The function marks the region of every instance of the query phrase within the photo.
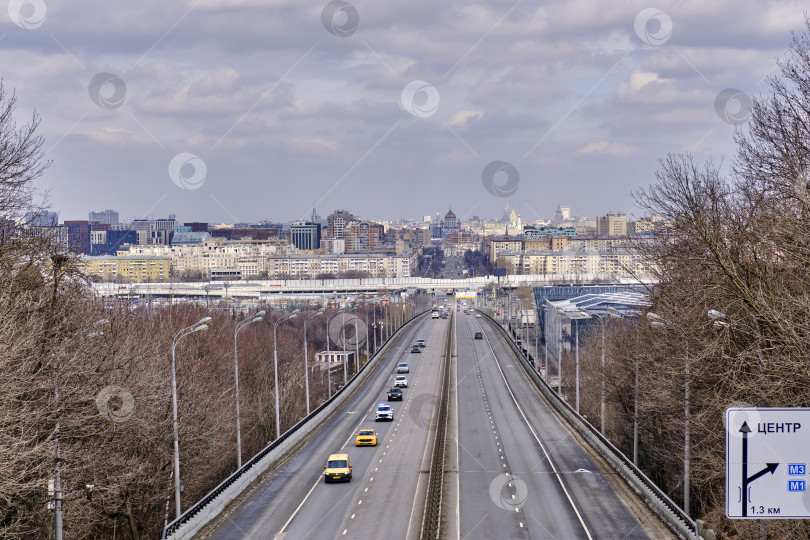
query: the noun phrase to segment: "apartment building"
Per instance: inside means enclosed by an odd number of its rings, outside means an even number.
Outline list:
[[[652,269],[649,263],[639,252],[626,251],[622,252],[618,251],[605,252],[593,251],[549,251],[515,252],[502,252],[499,259],[500,265],[506,268],[508,273],[519,274],[561,275],[580,274],[604,274],[620,276],[641,275],[648,275]]]
[[[597,229],[597,236],[623,236],[627,235],[627,217],[625,213],[620,212],[618,213],[608,213],[607,215],[597,217],[596,227]]]
[[[81,263],[88,274],[106,281],[127,282],[140,282],[161,281],[169,279],[170,259],[166,257],[156,256],[82,256]]]
[[[238,270],[243,279],[278,279],[282,278],[313,279],[324,274],[338,275],[351,271],[363,272],[372,277],[409,277],[417,263],[415,254],[334,254],[324,255],[299,253],[295,247],[279,240],[246,242],[225,241],[219,238],[208,238],[201,244],[194,244],[167,246],[132,246],[118,253],[122,256],[138,256],[167,257],[171,262],[171,268],[174,273],[200,272],[211,277],[212,271],[220,275],[227,270]]]

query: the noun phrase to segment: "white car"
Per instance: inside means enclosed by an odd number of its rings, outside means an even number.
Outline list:
[[[408,386],[408,381],[406,377],[401,375],[397,376],[394,380],[394,386],[402,388],[407,388]]]
[[[396,372],[399,373],[409,373],[409,366],[406,362],[402,362],[397,364]]]
[[[387,420],[388,421],[393,421],[394,417],[394,412],[392,408],[388,404],[384,403],[379,403],[376,410],[375,417],[375,421]]]

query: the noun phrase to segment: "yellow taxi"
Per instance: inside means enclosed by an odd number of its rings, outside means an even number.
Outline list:
[[[378,441],[378,437],[374,429],[361,429],[356,435],[356,446],[376,446]]]
[[[352,466],[350,463],[348,454],[331,454],[327,461],[327,465],[324,466],[324,474],[325,482],[344,481],[350,482],[352,478]]]

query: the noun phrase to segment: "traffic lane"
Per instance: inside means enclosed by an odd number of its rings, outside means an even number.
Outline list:
[[[332,538],[346,528],[342,523],[348,515],[349,509],[363,497],[358,498],[361,488],[359,480],[373,470],[375,452],[373,448],[358,448],[354,446],[354,435],[360,427],[369,427],[376,430],[381,441],[386,441],[394,424],[400,417],[400,408],[395,401],[393,405],[395,422],[375,422],[375,412],[377,403],[386,401],[388,388],[393,385],[393,378],[397,375],[394,368],[400,359],[396,357],[389,367],[388,374],[376,391],[364,393],[364,408],[362,417],[358,418],[354,429],[339,448],[322,450],[322,462],[326,459],[330,453],[348,453],[353,466],[353,478],[350,483],[326,484],[321,477],[316,478],[315,483],[311,485],[309,494],[283,530],[283,538]],[[435,341],[433,334],[438,331],[435,327],[430,329],[431,341]],[[422,354],[413,354],[416,358]],[[409,344],[405,348],[409,350]]]
[[[458,415],[459,511],[460,537],[473,539],[506,538],[528,538],[526,526],[520,526],[525,519],[519,509],[516,513],[509,502],[512,489],[509,464],[504,459],[501,437],[494,422],[490,405],[484,389],[478,359],[470,331],[469,320],[460,318],[457,339],[458,349],[457,390]],[[491,488],[495,496],[490,495]]]
[[[499,359],[504,357],[503,365],[512,365],[512,368],[503,368],[503,372],[516,399],[533,428],[541,439],[559,472],[571,497],[579,509],[587,509],[580,512],[587,528],[602,538],[632,539],[650,538],[644,527],[631,512],[606,478],[606,474],[616,474],[611,471],[606,471],[593,460],[568,430],[548,408],[500,333],[487,324],[481,325],[485,330]]]
[[[436,322],[435,331],[441,332],[438,336],[431,332],[430,341],[434,346],[423,349],[420,359],[411,377],[402,406],[395,410],[395,419],[373,456],[372,463],[363,476],[356,496],[339,529],[339,535],[355,539],[375,540],[383,536],[398,538],[417,537],[421,526],[421,517],[424,498],[418,494],[426,479],[424,468],[430,431],[430,422],[434,411],[440,378],[441,357],[443,337],[446,327],[446,321]],[[379,528],[380,516],[385,516],[385,531]]]
[[[344,407],[312,433],[307,444],[268,474],[265,479],[253,488],[251,493],[236,507],[210,532],[209,537],[218,539],[271,538],[279,531],[307,495],[313,484],[322,476],[323,466],[331,448],[340,447],[358,423],[357,410],[365,411],[368,406],[367,392],[359,391],[347,403]],[[386,388],[390,372],[404,349],[417,333],[424,332],[431,322],[428,316],[405,331],[402,337],[375,369],[374,373],[366,384],[376,395]]]
[[[514,512],[523,511],[524,527],[528,528],[532,537],[545,538],[589,538],[590,531],[585,530],[576,511],[583,512],[571,504],[552,467],[544,456],[543,450],[518,409],[504,382],[501,372],[515,369],[514,362],[508,360],[499,366],[485,340],[479,340],[476,345],[481,363],[481,375],[485,390],[489,396],[495,423],[498,427],[503,445],[505,460],[508,464],[512,489],[508,496],[501,496],[500,503]]]

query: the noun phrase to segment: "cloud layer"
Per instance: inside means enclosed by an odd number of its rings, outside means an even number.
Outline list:
[[[460,215],[498,216],[508,200],[527,221],[551,215],[558,201],[584,216],[633,208],[629,193],[652,181],[659,157],[667,152],[692,151],[700,157],[733,155],[732,135],[739,101],[728,101],[730,114],[721,114],[715,102],[729,88],[753,97],[767,92],[766,77],[775,73],[776,59],[785,53],[791,32],[803,30],[803,4],[788,1],[747,5],[744,11],[734,2],[614,3],[581,0],[541,3],[524,1],[450,2],[314,2],[251,0],[123,3],[93,0],[76,5],[44,0],[13,1],[0,13],[0,62],[4,84],[17,92],[19,121],[38,111],[49,157],[55,162],[41,182],[63,219],[84,219],[88,211],[114,207],[126,218],[175,213],[181,221],[292,220],[308,214],[314,204],[322,215],[341,207],[370,218],[420,217],[452,207]],[[503,160],[520,172],[520,186],[509,198],[486,191],[481,180],[486,165]],[[169,176],[169,163],[181,152],[196,155],[206,167],[205,183],[190,191]]]

